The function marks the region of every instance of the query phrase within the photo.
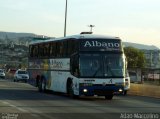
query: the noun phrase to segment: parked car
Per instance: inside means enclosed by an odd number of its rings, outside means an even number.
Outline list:
[[[0,69],[0,78],[6,79],[5,78],[5,73],[3,69]]]
[[[23,82],[27,82],[29,78],[29,75],[27,71],[25,70],[17,70],[14,75],[14,82],[23,81]]]

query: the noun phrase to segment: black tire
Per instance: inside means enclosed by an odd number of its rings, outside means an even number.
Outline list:
[[[41,92],[42,92],[42,81],[40,79],[38,82],[38,91]]]
[[[44,79],[42,79],[42,92],[46,92],[46,80]]]
[[[46,92],[46,81],[42,76],[41,78],[38,82],[38,91],[41,92]]]
[[[74,95],[73,86],[72,87],[73,84],[71,80],[67,85],[67,93],[71,98],[76,99],[80,97],[78,95]]]
[[[105,98],[107,100],[112,100],[113,96],[114,95],[106,95]]]
[[[36,85],[34,86],[38,87],[40,79],[40,77],[41,76],[37,75],[36,80]]]
[[[16,82],[17,82],[17,77],[15,77],[13,81]]]
[[[70,97],[73,97],[73,92],[72,83],[71,81],[68,85],[67,90],[68,88],[68,92],[67,92]]]
[[[124,90],[123,93],[124,96],[127,95],[127,90]]]

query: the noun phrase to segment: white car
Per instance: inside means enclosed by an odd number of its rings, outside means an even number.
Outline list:
[[[29,78],[29,75],[27,71],[25,70],[17,70],[14,75],[14,82],[19,81],[27,82]]]
[[[0,69],[0,78],[6,79],[5,78],[5,73],[3,69]]]

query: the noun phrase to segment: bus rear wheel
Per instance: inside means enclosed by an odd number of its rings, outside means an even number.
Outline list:
[[[40,79],[38,82],[38,91],[41,92],[42,92],[42,81]]]
[[[44,78],[42,78],[39,80],[38,87],[39,92],[46,92],[46,80],[45,82]]]

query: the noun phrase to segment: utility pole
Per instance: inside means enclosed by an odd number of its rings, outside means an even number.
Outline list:
[[[68,1],[66,0],[65,13],[65,18],[64,31],[64,37],[66,37],[66,28],[67,24],[66,26],[67,18],[67,6],[68,2],[67,4]]]
[[[152,70],[152,50],[150,50],[150,67]]]

